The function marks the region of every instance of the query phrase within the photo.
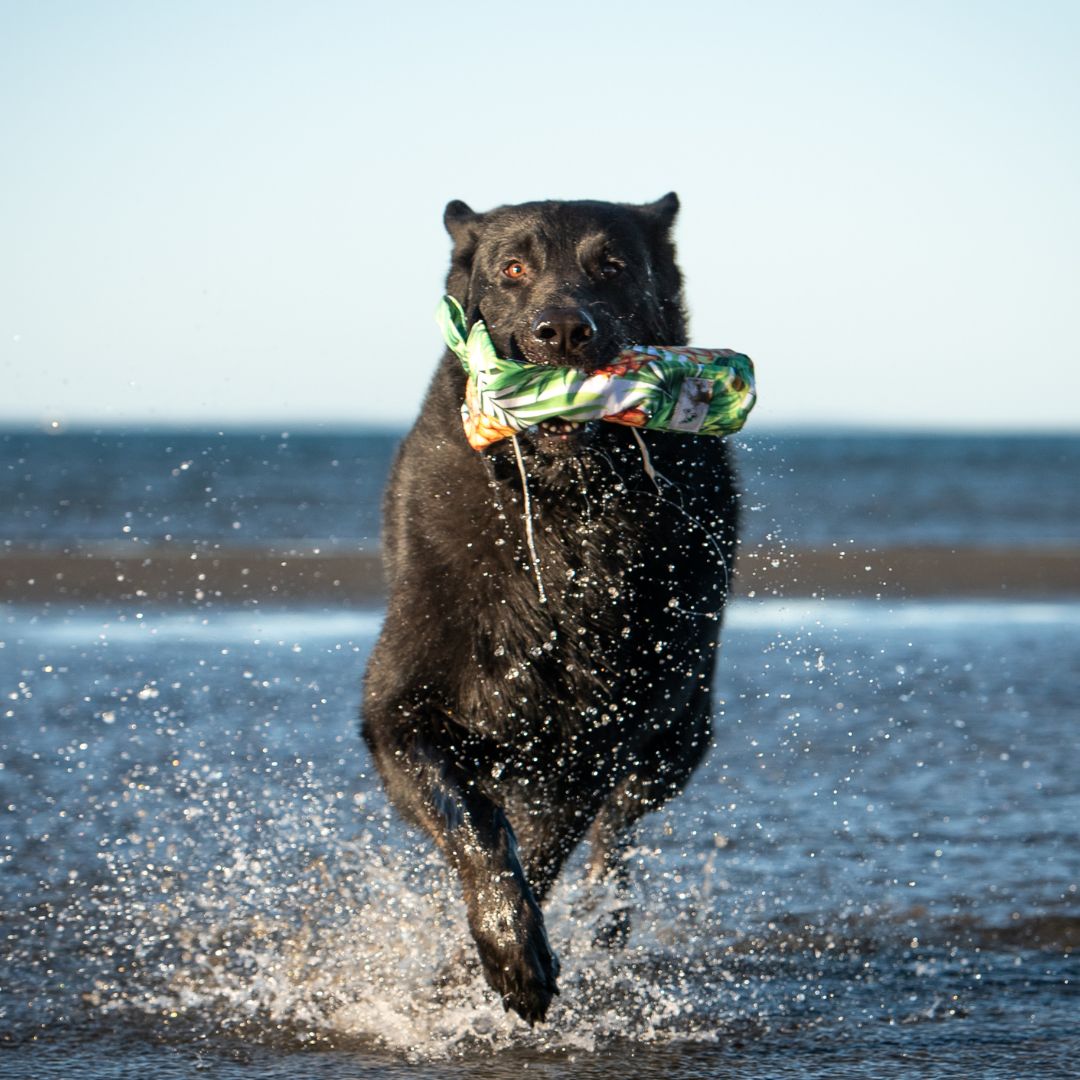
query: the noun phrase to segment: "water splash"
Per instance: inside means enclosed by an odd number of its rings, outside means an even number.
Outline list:
[[[88,1041],[120,1028],[189,1045],[354,1048],[422,1061],[500,1054],[590,1051],[622,1046],[727,1045],[886,1030],[990,1016],[1010,998],[1028,1016],[1026,980],[1038,978],[1040,1023],[1063,1019],[1070,953],[1077,947],[1076,784],[1051,709],[1078,672],[1070,634],[1077,610],[1017,607],[1012,625],[980,608],[911,604],[897,621],[880,607],[836,604],[732,608],[713,753],[682,797],[646,822],[631,858],[635,925],[626,950],[610,953],[592,941],[618,899],[586,885],[577,858],[547,905],[551,939],[563,962],[562,992],[544,1026],[531,1030],[504,1011],[474,969],[449,979],[470,947],[455,884],[426,844],[391,816],[361,748],[350,706],[374,622],[261,617],[258,628],[224,617],[195,626],[186,615],[124,624],[83,619],[10,621],[2,653],[3,965],[0,1037],[10,1042],[85,1030]],[[1044,826],[1032,833],[1033,807]]]

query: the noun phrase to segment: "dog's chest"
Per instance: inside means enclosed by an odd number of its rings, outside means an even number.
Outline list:
[[[614,480],[604,485],[587,483],[553,493],[535,484],[527,511],[523,497],[510,489],[494,496],[490,508],[491,536],[476,594],[466,675],[459,684],[459,704],[475,729],[502,737],[512,730],[577,730],[608,721],[626,705],[620,697],[647,622],[642,614],[656,577],[653,546],[657,501]]]

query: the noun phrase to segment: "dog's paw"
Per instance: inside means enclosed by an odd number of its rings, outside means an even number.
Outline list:
[[[549,944],[542,915],[537,905],[530,900],[523,900],[513,920],[481,915],[473,923],[473,931],[485,977],[488,983],[500,996],[506,1011],[512,1009],[531,1025],[544,1020],[553,997],[558,994],[557,980],[560,969],[559,961]]]

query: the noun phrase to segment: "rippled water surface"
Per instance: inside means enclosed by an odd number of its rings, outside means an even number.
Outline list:
[[[0,614],[0,931],[0,1076],[177,1077],[561,1076],[587,1077],[1070,1076],[1080,1055],[1075,948],[1080,935],[1080,808],[1076,692],[1080,679],[1080,605],[741,603],[729,619],[718,698],[715,747],[683,797],[647,821],[634,852],[636,925],[625,952],[599,951],[591,938],[613,897],[583,885],[576,859],[548,906],[551,938],[563,961],[562,992],[546,1025],[533,1030],[505,1014],[473,972],[445,981],[466,939],[462,907],[437,857],[389,813],[356,732],[359,677],[380,613],[35,611],[11,607]]]
[[[58,549],[90,543],[282,547],[313,542],[350,549],[378,541],[380,497],[400,433],[361,431],[87,431],[58,435],[0,429],[0,506],[8,510],[0,543]],[[1080,519],[1080,437],[1075,435],[815,434],[753,434],[735,440],[743,498],[742,537],[755,543],[769,535],[813,547],[843,540],[864,546],[935,545],[1036,547],[1074,544]]]

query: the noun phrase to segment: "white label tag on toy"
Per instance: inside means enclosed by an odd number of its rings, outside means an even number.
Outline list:
[[[708,414],[709,405],[713,395],[713,385],[711,380],[691,377],[687,377],[683,381],[676,406],[668,425],[673,430],[695,433],[699,431]]]

